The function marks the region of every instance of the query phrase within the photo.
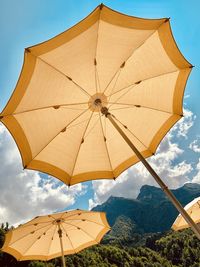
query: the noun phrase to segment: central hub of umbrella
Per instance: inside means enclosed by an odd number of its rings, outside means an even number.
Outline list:
[[[106,95],[105,95],[102,93],[97,93],[90,97],[90,98],[88,102],[89,109],[94,112],[98,112],[100,111],[102,107],[106,107],[107,105],[108,104]]]
[[[62,223],[63,221],[64,223],[64,219],[60,218],[58,219],[56,219],[52,222],[54,225],[58,224],[57,225]]]

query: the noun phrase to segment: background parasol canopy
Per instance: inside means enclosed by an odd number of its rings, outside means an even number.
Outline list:
[[[199,224],[200,222],[200,197],[199,197],[197,198],[196,198],[185,206],[184,208],[186,211],[196,224]],[[190,227],[190,226],[182,216],[183,215],[179,214],[172,226],[172,229],[176,231],[179,230],[184,229]]]
[[[100,243],[101,238],[111,229],[107,221],[105,213],[80,210],[74,210],[70,211],[43,216],[39,216],[28,222],[7,233],[5,242],[1,250],[14,256],[18,260],[41,260],[46,261],[62,255],[59,234],[59,228],[62,232],[61,233],[63,252],[64,255],[72,254],[76,253],[85,248]]]
[[[186,61],[175,44],[170,27],[169,19],[144,19],[128,16],[114,11],[103,5],[99,5],[89,16],[73,27],[50,40],[25,50],[24,63],[20,77],[14,92],[5,108],[1,114],[0,119],[9,130],[14,138],[21,153],[24,168],[39,170],[52,175],[69,185],[93,179],[114,179],[123,171],[138,161],[138,157],[134,153],[118,132],[102,113],[98,101],[105,107],[117,118],[119,126],[144,157],[151,156],[166,133],[182,116],[182,100],[186,82],[191,70],[191,64]]]

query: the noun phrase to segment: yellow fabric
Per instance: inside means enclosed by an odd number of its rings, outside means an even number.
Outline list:
[[[61,250],[58,232],[59,227],[57,221],[60,220],[60,227],[62,231],[62,238],[64,254],[66,255],[75,253],[89,246],[99,243],[104,234],[110,230],[110,227],[107,222],[105,213],[80,210],[73,210],[71,211],[43,216],[39,216],[11,231],[6,235],[6,239],[2,250],[14,256],[18,260],[27,260],[32,259],[45,260],[49,260],[56,257],[61,256]]]
[[[185,86],[192,67],[184,58],[178,49],[173,37],[168,19],[142,19],[121,14],[101,5],[96,8],[89,16],[75,26],[46,42],[26,49],[23,69],[15,90],[9,102],[1,114],[1,120],[13,135],[22,156],[24,167],[45,172],[54,176],[70,185],[92,179],[114,179],[123,171],[138,161],[130,148],[95,104],[95,99],[101,99],[103,103],[116,118],[119,125],[142,154],[146,157],[151,156],[164,136],[169,130],[182,116],[182,102]]]
[[[184,208],[187,212],[191,218],[196,224],[200,223],[200,197],[199,197],[197,198],[196,198],[185,206]],[[176,231],[179,230],[190,227],[183,217],[181,216],[183,215],[179,215],[176,219],[172,226],[172,229]]]

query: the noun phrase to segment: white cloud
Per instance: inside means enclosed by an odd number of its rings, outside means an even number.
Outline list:
[[[184,109],[183,111],[184,117],[173,127],[172,132],[175,132],[176,130],[177,137],[185,137],[183,138],[187,139],[187,136],[188,132],[193,125],[196,118],[196,115],[193,114],[192,111],[188,110],[189,109]]]
[[[194,122],[195,118],[192,112],[188,110],[184,110],[185,115],[176,125],[166,136],[161,143],[158,148],[156,155],[151,157],[147,160],[153,168],[159,175],[163,180],[169,188],[177,188],[181,186],[186,182],[190,181],[189,176],[193,168],[191,164],[184,161],[180,162],[175,165],[174,162],[184,152],[173,139],[174,139],[174,136],[182,137],[187,139],[187,135],[189,130],[192,126]],[[94,195],[94,199],[89,199],[89,207],[91,208],[107,200],[109,196],[120,196],[128,198],[136,198],[142,185],[147,184],[151,185],[158,186],[158,184],[141,163],[138,163],[125,172],[119,177],[114,181],[105,180],[93,181]]]
[[[196,175],[193,177],[192,182],[195,183],[200,183],[200,158],[199,161],[196,167],[196,171],[197,171]]]
[[[197,139],[192,142],[189,146],[190,149],[197,153],[200,153],[200,136],[198,136]]]
[[[12,138],[3,125],[0,124],[0,167],[0,222],[5,222],[7,221],[11,224],[17,224],[28,220],[37,215],[54,212],[59,209],[60,210],[74,203],[77,196],[85,193],[86,189],[86,185],[78,184],[69,188],[58,180],[49,176],[45,176],[48,178],[42,178],[38,171],[25,170],[23,171],[19,152]]]
[[[188,94],[184,96],[184,99],[190,98],[190,95]]]

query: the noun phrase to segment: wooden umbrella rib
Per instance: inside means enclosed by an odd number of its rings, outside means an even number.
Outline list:
[[[71,121],[69,121],[71,122],[66,125],[68,126],[62,127],[59,131],[46,145],[35,155],[27,165],[28,166],[41,152],[55,139],[61,132],[63,128],[66,128],[66,130],[69,125],[70,125],[76,120],[80,117],[87,111],[89,110],[87,109],[82,112],[76,117]]]
[[[100,8],[99,13],[98,23],[97,30],[96,44],[95,51],[94,65],[95,69],[95,79],[96,93],[98,93],[98,84],[99,82],[99,87],[100,89],[100,84],[99,79],[97,67],[97,51],[98,47],[99,33],[100,22],[101,14],[101,10]]]
[[[153,152],[149,150],[149,149],[136,135],[131,131],[130,130],[130,129],[126,127],[125,129],[129,132],[132,133],[130,134],[134,136],[134,138],[135,138],[149,151],[153,156],[154,153]],[[115,120],[118,121],[124,128],[124,124],[118,119],[114,116]]]
[[[107,89],[114,79],[119,71],[120,71],[121,67],[121,65],[113,75],[105,88],[103,92],[104,95]]]
[[[116,86],[118,80],[121,73],[121,68],[120,68],[115,81],[110,94],[108,97],[108,103],[110,99],[110,98],[112,95],[112,93],[114,89]]]
[[[110,109],[110,111],[122,110],[127,109],[135,108],[135,106],[127,106],[123,107],[115,108]]]
[[[105,225],[99,223],[94,221],[83,218],[81,219],[71,219],[68,221],[84,221],[82,220],[96,224],[100,226],[105,227]]]
[[[101,15],[101,8],[99,11],[98,25],[97,30],[96,46],[95,49],[95,58],[96,60],[97,52],[98,43],[99,35],[99,30]]]
[[[91,213],[89,214],[93,213],[97,213],[96,212],[90,211],[77,210],[77,213],[71,215],[66,217],[62,216],[63,219],[67,220],[72,217],[75,216],[77,216],[78,214],[82,214],[80,215],[85,214]],[[73,218],[69,220],[74,220],[77,218],[73,219]],[[68,213],[64,214],[62,215],[68,215],[66,214]],[[99,225],[104,226],[104,225],[99,224]],[[80,220],[82,219],[78,219],[76,220]],[[92,220],[91,222],[93,222]]]
[[[51,240],[52,240],[55,234],[57,227],[56,223],[55,226],[54,224],[55,228],[52,236],[51,235]],[[48,256],[52,243],[52,242],[50,242],[50,244],[47,250],[47,254]]]
[[[62,106],[60,107],[65,109],[72,110],[78,110],[76,111],[81,110],[85,110],[85,108],[77,108],[65,106]]]
[[[77,229],[78,228],[91,238],[92,238],[92,240],[96,241],[98,245],[99,242],[95,239],[97,238],[95,238],[82,228],[73,224],[69,223],[64,221],[65,224],[68,224],[75,227]],[[63,228],[64,228],[64,227],[63,226]]]
[[[67,219],[70,218],[74,216],[76,216],[81,213],[81,214],[85,214],[86,213],[87,215],[88,211],[85,211],[77,209],[77,211],[76,209],[77,213],[71,214],[69,216],[65,217],[63,216],[66,215],[68,215],[68,212],[67,212],[64,214],[63,214],[62,218],[63,218]]]
[[[107,131],[106,126],[107,126],[106,123],[106,117],[104,115],[104,131],[106,139],[107,137],[106,133],[107,135],[107,132],[106,129]]]
[[[100,80],[98,70],[96,66],[96,69],[97,79],[99,86],[99,91],[100,89],[101,84],[100,86]]]
[[[67,75],[52,65],[46,61],[41,58],[42,57],[37,57],[38,59],[42,61],[42,62],[46,64],[50,67],[52,68],[63,76],[67,79],[71,81],[73,83],[83,92],[88,96],[91,97],[91,95],[82,87],[75,81]]]
[[[133,82],[135,83],[126,86],[122,88],[117,91],[114,91],[116,92],[109,94],[111,95],[108,95],[109,98],[115,94],[116,94],[124,90],[130,88],[128,87],[135,85],[135,86],[131,88],[133,88],[142,82],[143,82],[159,77],[170,74],[180,71],[178,69],[174,71],[172,71],[166,72],[161,74],[155,75],[148,78],[142,80],[138,82]]]
[[[84,120],[78,123],[72,125],[66,128],[69,129],[70,129],[77,126],[78,125],[79,125],[89,120],[88,119]],[[92,116],[94,117],[98,115],[96,114],[94,115]],[[86,136],[85,137],[86,139]]]
[[[79,152],[81,148],[82,142],[84,138],[86,132],[88,128],[90,122],[94,113],[95,112],[92,112],[89,119],[84,131],[82,136],[80,142],[77,153],[75,158],[74,165],[73,165],[71,177],[73,177],[73,175],[75,168],[79,153]]]
[[[109,153],[107,145],[105,140],[102,141],[104,142],[106,151],[108,158],[111,170],[113,174],[113,176],[114,178],[115,176],[113,172],[113,169],[110,156]],[[105,137],[102,123],[100,113],[99,111],[99,118],[102,131],[103,138],[104,137]]]
[[[58,219],[51,214],[49,215],[46,216],[53,218],[52,219],[54,220]]]
[[[61,226],[63,230],[65,233],[65,234],[69,241],[73,250],[75,251],[76,254],[77,252],[77,250],[75,249],[73,244],[71,240],[68,235],[68,234],[65,230],[62,224],[61,225]]]
[[[92,131],[97,125],[99,120],[99,116],[93,125],[87,133],[87,136],[86,134],[84,138],[86,139]],[[98,114],[97,113],[97,115],[98,115]]]
[[[122,88],[117,91],[115,91],[115,92],[110,94],[109,96],[108,94],[109,100],[111,97],[112,96],[120,92],[129,88],[130,86],[131,88],[131,89],[135,87],[137,85],[134,83],[129,85],[128,85]]]
[[[23,251],[23,255],[29,251],[33,245],[37,242],[38,238],[31,244],[32,245],[28,247],[24,253]],[[50,226],[47,230],[47,231],[46,231],[41,234],[41,236],[45,234],[43,233],[46,233],[49,229],[50,230],[52,226]]]
[[[122,64],[127,62],[132,55],[140,48],[141,48],[142,45],[156,32],[162,24],[158,27],[158,28],[151,33],[141,44],[132,51],[131,51],[130,55],[128,55],[126,59],[122,61],[122,62],[118,68],[115,73],[112,77],[111,79],[105,88],[103,92],[104,94],[117,73],[121,68]]]
[[[77,230],[77,227],[80,227],[78,225],[80,224],[75,225],[65,220],[61,223],[66,225],[70,227],[64,230],[67,232],[73,230],[74,230],[74,226]]]
[[[98,72],[96,64],[95,66],[95,81],[96,93],[98,93],[98,89],[100,88],[100,84]]]
[[[113,101],[115,102],[111,102],[107,103],[111,105],[109,107],[108,105],[108,110],[112,105],[116,104],[119,99],[121,99],[124,95],[128,94],[133,87],[136,87],[134,85],[129,88],[127,88],[128,90],[118,97],[117,100]]]
[[[36,242],[38,241],[36,240],[35,240],[30,244],[32,245],[28,246],[28,248],[24,251],[23,252],[23,256],[21,253],[21,257],[18,259],[21,260],[22,259],[24,255],[35,243]]]
[[[115,109],[109,109],[111,110],[115,110],[129,108],[143,108],[152,110],[160,112],[165,113],[172,115],[181,115],[179,114],[175,114],[168,111],[158,109],[142,105],[135,104],[134,106],[134,104],[122,103],[118,102],[118,103],[113,102],[109,102],[113,105],[122,105],[127,106],[127,107]]]
[[[64,104],[58,104],[46,106],[38,108],[28,109],[30,110],[25,110],[20,112],[16,112],[4,115],[3,117],[5,117],[13,115],[18,115],[23,114],[29,112],[41,110],[44,110],[45,109],[58,107],[59,108],[71,106],[81,105],[88,104],[88,102],[81,102],[79,103],[74,103],[68,104],[70,103]]]
[[[9,244],[11,245],[26,237],[31,234],[29,233],[31,232],[28,233],[24,235],[12,242]],[[43,226],[33,231],[36,232],[37,232],[37,231],[42,229],[52,224],[51,222],[50,224]]]
[[[46,221],[44,222],[37,223],[25,224],[18,227],[23,228],[24,228],[35,225],[36,224],[40,224],[52,222],[53,221]]]

